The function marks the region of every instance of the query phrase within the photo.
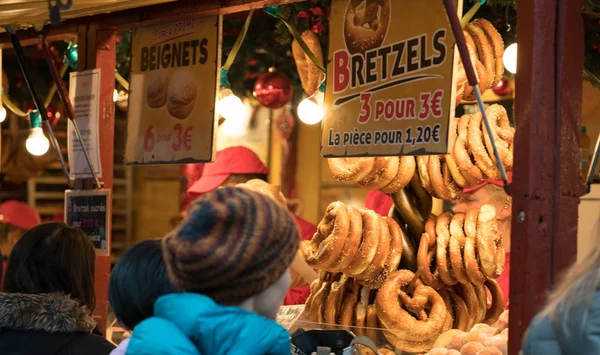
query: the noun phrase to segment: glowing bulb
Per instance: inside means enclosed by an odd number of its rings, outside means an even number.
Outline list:
[[[117,89],[114,89],[113,96],[113,102],[116,102],[117,101],[119,97],[119,93],[118,93]]]
[[[6,117],[7,117],[7,113],[5,108],[4,107],[0,107],[0,123],[5,121]]]
[[[323,107],[322,107],[324,95],[321,91],[317,91],[314,95],[301,101],[297,109],[298,116],[301,121],[307,124],[311,125],[315,124],[319,122],[323,119],[325,113]]]
[[[48,151],[49,147],[49,141],[45,136],[42,127],[32,127],[29,135],[26,141],[26,148],[29,153],[35,156],[39,156],[43,155]]]
[[[513,43],[506,48],[504,52],[503,58],[503,62],[505,67],[507,71],[513,74],[516,74],[517,68],[517,43]]]
[[[235,96],[231,90],[232,89],[224,88],[219,91],[219,100],[216,108],[219,114],[227,120],[232,120],[244,118],[245,114],[245,108],[243,103],[239,97]]]

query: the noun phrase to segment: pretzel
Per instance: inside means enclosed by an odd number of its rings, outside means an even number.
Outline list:
[[[356,275],[355,278],[360,281],[372,280],[381,275],[384,269],[385,263],[390,253],[390,232],[388,224],[381,216],[377,215],[377,217],[379,224],[379,242],[372,261],[364,271]]]
[[[400,340],[419,343],[428,342],[430,347],[434,342],[429,340],[438,336],[443,330],[448,314],[442,297],[432,288],[424,285],[420,280],[414,280],[415,274],[407,270],[401,270],[391,275],[378,292],[375,301],[377,309],[377,314],[381,323],[388,330],[384,333],[389,341]],[[413,291],[407,290],[410,282],[414,282]],[[405,347],[400,350],[408,351]],[[391,332],[395,337],[390,336]],[[393,344],[397,346],[402,344]]]
[[[313,300],[315,295],[319,289],[321,285],[323,279],[317,278],[310,284],[310,293],[305,303],[305,313],[307,317],[313,321],[317,319],[313,311],[312,304],[313,306]]]
[[[429,160],[430,156],[417,156],[416,159],[418,170],[419,176],[422,186],[430,195],[434,195],[435,193],[431,185],[431,181],[428,170]]]
[[[402,231],[398,225],[392,218],[388,217],[382,217],[388,226],[390,235],[390,252],[385,262],[384,268],[385,276],[386,278],[397,270],[399,265],[401,261],[403,248]]]
[[[361,213],[356,209],[348,206],[349,222],[349,233],[347,237],[342,251],[338,256],[336,260],[329,268],[330,271],[339,272],[348,267],[354,258],[362,241],[363,226]]]
[[[390,4],[389,0],[351,0],[347,7],[344,24],[344,36],[347,49],[352,54],[363,53],[368,50],[379,47],[383,43],[388,27],[390,19]],[[365,3],[364,8],[359,8],[362,3]],[[367,23],[370,26],[366,27]]]
[[[467,147],[468,137],[468,129],[472,115],[464,115],[459,119],[458,126],[458,136],[454,145],[453,154],[460,172],[467,182],[467,186],[473,186],[485,181],[486,178],[482,171],[472,162],[471,155]]]
[[[479,62],[479,58],[477,54],[477,51],[475,43],[471,35],[465,30],[463,30],[463,34],[465,38],[466,45],[473,68],[476,70],[476,63]],[[467,83],[463,97],[464,100],[470,99],[468,100],[470,101],[475,99],[474,94],[473,87]],[[462,65],[462,60],[460,60],[460,61]],[[463,68],[464,71],[464,65]]]
[[[408,195],[408,189],[404,189],[395,193],[391,196],[393,200],[396,210],[400,215],[407,226],[409,231],[413,235],[421,235],[424,230],[423,223],[423,219],[419,211],[413,203],[412,204]]]
[[[358,335],[364,335],[365,331],[364,327],[366,327],[367,307],[368,309],[370,294],[370,289],[363,287],[360,292],[360,298],[358,303],[356,307],[355,332]]]
[[[345,291],[351,281],[349,277],[345,275],[342,275],[339,281],[336,281],[332,283],[325,305],[324,316],[325,324],[331,325],[336,324],[340,316],[342,303]]]
[[[324,320],[323,308],[322,306],[325,302],[329,293],[332,281],[333,275],[329,274],[321,282],[318,289],[313,298],[311,304],[311,310],[306,314],[312,316],[311,320],[318,322],[323,322]]]
[[[506,111],[503,106],[496,104],[489,106],[486,110],[486,115],[490,124],[492,133],[500,159],[504,166],[508,170],[512,170],[513,162],[513,155],[509,148],[510,144],[508,141],[500,138],[499,132],[503,132],[503,134],[508,140],[512,141],[512,136],[507,112]],[[493,162],[496,162],[492,144],[485,125],[482,119],[482,125],[481,127],[485,141],[487,151]]]
[[[364,178],[357,183],[363,187],[367,187],[373,189],[379,189],[389,185],[398,174],[399,162],[399,158],[395,156],[391,157],[375,157],[374,166],[371,172]]]
[[[330,170],[334,178],[338,181],[345,183],[353,184],[365,178],[373,169],[375,162],[375,158],[371,157],[357,158],[348,157],[350,158],[331,158],[327,159]]]
[[[354,325],[354,320],[356,317],[356,308],[359,300],[360,294],[360,286],[356,280],[353,280],[351,286],[351,292],[345,295],[343,301],[341,311],[339,325],[340,323],[342,329],[350,330],[350,327]]]
[[[474,290],[477,297],[477,306],[478,304],[477,313],[477,324],[483,321],[487,312],[488,306],[486,289],[484,284],[479,285],[475,284],[472,284]]]
[[[306,54],[297,41],[295,39],[292,43],[292,52],[303,89],[305,93],[310,96],[317,91],[324,78],[324,74],[312,61]],[[321,45],[318,36],[313,32],[309,30],[303,32],[301,36],[307,46],[311,51],[318,62],[323,66],[323,55]]]
[[[384,329],[382,332],[387,340],[396,348],[408,353],[414,353],[419,354],[424,352],[432,348],[437,336],[435,336],[419,341],[412,341],[401,338],[392,331],[388,329]]]
[[[363,235],[362,242],[354,258],[351,262],[348,267],[342,271],[348,275],[353,276],[358,275],[365,271],[372,262],[375,257],[380,241],[381,226],[378,214],[371,210],[361,210],[363,222]]]
[[[488,74],[484,65],[480,60],[473,61],[473,66],[478,78],[478,87],[481,93],[482,93],[491,87],[490,82],[489,74]],[[466,101],[472,101],[476,100],[476,95],[473,90],[470,95],[463,95],[463,99]]]
[[[498,257],[505,254],[501,236],[496,221],[496,209],[491,205],[486,204],[480,208],[477,223],[477,237],[476,241],[480,263],[484,275],[490,278],[497,278],[502,274],[504,267],[503,257]],[[500,260],[502,264],[497,263]]]
[[[461,194],[462,194],[463,188],[456,183],[451,173],[448,164],[444,157],[444,161],[441,168],[443,180],[446,187],[448,191],[449,195],[448,194],[449,201],[451,201],[459,199]]]
[[[318,269],[324,269],[335,263],[343,248],[349,232],[349,215],[347,207],[341,202],[337,201],[330,204],[323,219],[317,227],[317,231],[313,237],[306,251],[306,262],[311,266]]]
[[[397,170],[397,174],[395,176],[389,184],[381,188],[381,192],[388,194],[394,193],[399,191],[409,184],[415,172],[416,166],[415,158],[412,156],[403,156],[399,158],[399,166]]]
[[[479,58],[485,67],[487,77],[489,80],[489,85],[485,88],[487,89],[491,88],[492,83],[496,77],[496,58],[490,41],[484,31],[479,27],[472,24],[468,24],[465,28],[471,35],[476,45]]]
[[[447,187],[444,183],[444,179],[442,174],[441,167],[442,161],[441,163],[442,156],[437,155],[429,156],[428,163],[428,174],[431,180],[431,186],[434,192],[432,195],[437,198],[445,200],[450,200],[450,192]]]
[[[467,323],[467,329],[471,329],[473,325],[479,323],[483,318],[483,314],[481,311],[480,304],[472,284],[458,284],[455,288],[460,296],[464,301],[468,310],[469,317],[469,321]]]
[[[495,323],[497,321],[504,311],[504,307],[505,301],[504,295],[498,283],[494,280],[488,279],[485,284],[490,291],[492,298],[492,303],[491,308],[487,311],[483,320],[483,323],[490,325]]]
[[[428,216],[431,212],[432,206],[432,197],[425,189],[422,185],[420,179],[419,174],[412,173],[413,175],[409,185],[409,190],[412,190],[413,194],[415,198],[415,205],[419,212],[422,217]]]
[[[480,285],[485,282],[485,277],[482,273],[479,265],[479,261],[475,250],[475,246],[477,235],[477,221],[480,209],[474,208],[469,210],[468,210],[465,216],[464,229],[466,236],[464,250],[464,262],[467,274],[472,283]]]
[[[432,272],[432,265],[435,265],[433,258],[435,257],[436,249],[434,248],[430,249],[429,245],[432,239],[435,244],[435,238],[428,233],[424,233],[421,237],[421,239],[417,255],[417,263],[419,267],[423,267],[423,272],[421,276],[423,283],[436,289],[440,289],[443,285],[439,278],[439,273],[437,267]]]
[[[436,236],[437,234],[436,243],[437,241],[436,254],[437,268],[440,274],[440,278],[445,285],[451,286],[456,284],[458,282],[451,272],[448,256],[448,246],[450,237],[449,226],[451,219],[451,215],[447,213],[443,213],[437,218],[436,225]]]
[[[467,184],[467,182],[463,175],[460,172],[453,154],[453,149],[455,144],[458,137],[458,118],[450,118],[449,139],[449,148],[449,154],[445,155],[445,161],[452,177],[453,181],[460,187],[465,187]]]
[[[378,344],[378,336],[379,320],[377,315],[376,306],[373,304],[367,307],[366,326],[367,327],[366,332],[366,336]]]
[[[483,133],[481,129],[482,120],[482,116],[481,112],[473,114],[470,120],[468,130],[468,134],[469,146],[478,167],[489,177],[495,180],[499,180],[501,177],[498,169],[496,165],[489,155],[483,142]]]
[[[465,302],[461,297],[454,292],[449,292],[453,305],[454,309],[455,319],[453,326],[454,329],[457,329],[462,331],[466,331],[469,323],[469,311]]]
[[[504,71],[503,57],[504,51],[504,43],[502,37],[495,27],[487,20],[483,18],[478,18],[471,23],[471,25],[476,26],[482,29],[488,39],[488,43],[490,43],[494,54],[495,60],[495,76],[492,82],[491,87],[495,86],[502,78]]]
[[[452,218],[450,225],[450,234],[449,251],[452,270],[457,281],[464,284],[470,282],[465,269],[462,252],[464,248],[465,240],[465,235],[463,230],[465,215],[462,213],[457,213]]]

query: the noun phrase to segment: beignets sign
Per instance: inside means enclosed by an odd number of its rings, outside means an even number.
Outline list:
[[[217,65],[220,61],[219,32],[218,17],[206,17],[133,30],[132,40],[132,62],[128,119],[128,133],[125,162],[132,165],[151,164],[173,164],[211,161],[213,157],[214,135],[216,115],[215,110],[218,69]]]
[[[453,72],[458,60],[458,54],[454,47],[455,42],[442,2],[430,0],[332,0],[329,56],[324,106],[325,116],[322,127],[321,154],[326,157],[379,156],[442,154],[447,153],[449,120],[454,114],[455,97]],[[462,0],[457,0],[459,12],[462,11]]]

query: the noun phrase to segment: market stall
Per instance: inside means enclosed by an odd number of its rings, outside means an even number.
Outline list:
[[[77,36],[78,51],[77,72],[97,74],[98,136],[97,155],[100,177],[87,156],[79,160],[93,170],[75,178],[71,198],[103,198],[108,209],[96,219],[109,229],[114,157],[115,79],[129,95],[127,145],[124,159],[127,164],[177,164],[210,161],[214,156],[215,132],[222,118],[232,121],[235,95],[246,89],[245,81],[233,81],[231,73],[247,71],[249,63],[234,65],[235,53],[247,47],[246,33],[254,11],[276,19],[291,40],[284,48],[294,59],[293,74],[301,86],[297,110],[278,122],[281,128],[298,119],[308,125],[321,122],[321,153],[334,181],[365,191],[377,191],[391,198],[391,208],[377,212],[337,201],[324,201],[317,234],[303,249],[306,263],[319,272],[305,306],[293,313],[290,329],[341,329],[370,338],[379,350],[412,353],[475,353],[485,348],[491,353],[518,354],[523,333],[561,271],[576,258],[577,205],[584,190],[580,180],[579,154],[583,33],[580,12],[583,2],[537,1],[518,3],[497,1],[483,6],[469,2],[421,2],[332,0],[330,17],[325,14],[328,6],[317,1],[314,14],[294,13],[283,5],[297,1],[183,1],[154,5],[162,1],[132,1],[109,5],[74,4],[72,9],[57,9],[59,16],[24,8],[0,10],[0,24],[7,28],[0,38],[5,48]],[[499,224],[501,208],[489,203],[450,214],[450,202],[461,198],[461,194],[491,180],[512,197],[508,234]],[[255,98],[266,108],[279,109],[292,99],[286,72],[281,69],[251,80]],[[96,261],[97,316],[104,327],[108,310],[107,283],[110,267],[110,236],[105,236]],[[131,30],[131,76],[115,78],[117,30]],[[246,21],[225,50],[222,15],[237,13]],[[283,166],[282,190],[287,197],[294,191],[295,160],[310,159],[299,155]],[[495,281],[504,273],[507,243],[511,252],[510,295]],[[164,59],[169,50],[162,44],[189,49],[191,54]],[[37,107],[46,122],[45,106],[32,90]],[[292,141],[291,129],[279,132],[287,143]],[[509,47],[508,38],[514,41],[518,32],[519,47]],[[310,29],[298,26],[312,16]],[[510,298],[510,320],[504,306]],[[499,102],[483,107],[484,99]],[[447,21],[456,17],[454,29]],[[492,23],[494,16],[505,22]],[[514,93],[509,89],[514,77]]]

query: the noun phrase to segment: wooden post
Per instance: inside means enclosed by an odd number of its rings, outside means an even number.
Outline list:
[[[579,167],[579,151],[584,43],[582,21],[580,12],[584,4],[582,0],[567,1],[557,0],[532,0],[519,3],[518,32],[518,70],[516,81],[515,117],[518,124],[515,140],[515,150],[514,179],[510,189],[513,200],[511,264],[509,354],[518,354],[521,347],[524,333],[533,317],[545,304],[547,292],[552,289],[560,272],[576,260],[577,236],[577,208],[582,190]]]
[[[98,30],[95,25],[80,25],[78,29],[78,48],[79,56],[77,71],[100,68],[100,96],[99,119],[99,144],[103,176],[101,180],[104,188],[110,189],[112,194],[114,170],[114,111],[113,92],[115,88],[116,42],[115,30],[108,29]],[[95,275],[96,307],[94,311],[94,317],[102,331],[105,332],[107,325],[107,318],[109,306],[108,297],[108,281],[110,273],[110,253],[109,256],[96,256]],[[94,189],[93,179],[76,181],[75,188]],[[106,219],[113,219],[110,214]]]

